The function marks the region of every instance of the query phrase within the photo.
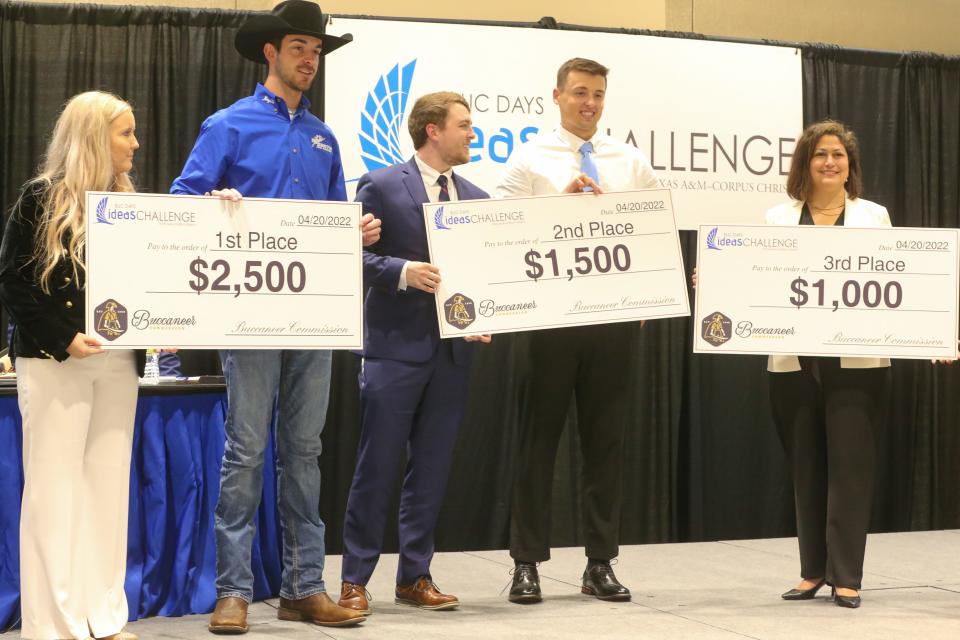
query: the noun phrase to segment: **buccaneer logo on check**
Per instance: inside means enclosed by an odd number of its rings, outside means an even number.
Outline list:
[[[106,339],[112,341],[121,336],[127,331],[127,309],[118,302],[112,299],[108,299],[96,307],[94,313],[94,323],[96,332]]]
[[[719,346],[731,339],[732,322],[731,319],[720,312],[713,312],[702,319],[701,335],[704,340],[713,346]]]
[[[459,329],[463,329],[470,325],[476,318],[474,304],[473,300],[462,294],[456,293],[449,298],[444,304],[444,313],[447,323]]]
[[[480,302],[479,309],[480,316],[491,317],[495,315],[521,315],[534,310],[537,308],[536,301],[532,300],[519,302],[503,303],[499,304],[491,299],[485,299]]]

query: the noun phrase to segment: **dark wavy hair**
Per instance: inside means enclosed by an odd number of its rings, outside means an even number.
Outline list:
[[[844,147],[848,157],[849,176],[845,187],[849,199],[860,198],[863,188],[859,145],[854,132],[841,122],[829,119],[810,124],[803,132],[796,145],[787,182],[787,194],[795,200],[806,201],[810,195],[811,186],[810,181],[809,166],[819,140],[826,135],[836,136]]]

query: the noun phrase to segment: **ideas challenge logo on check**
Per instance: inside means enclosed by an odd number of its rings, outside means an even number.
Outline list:
[[[119,199],[115,198],[111,207],[110,196],[106,196],[100,199],[95,208],[95,221],[99,224],[113,225],[122,221],[126,222],[155,223],[165,225],[184,226],[195,225],[197,215],[195,211],[183,209],[162,209],[145,207],[143,203],[148,201],[144,196],[134,196],[138,201]]]
[[[434,215],[434,220],[436,230],[450,230],[450,228],[444,224],[444,206],[440,206],[436,211]]]
[[[736,231],[728,230],[721,234],[718,227],[714,227],[706,236],[705,241],[707,249],[720,251],[726,248],[754,248],[767,250],[792,251],[798,249],[797,239],[793,237],[773,237],[765,236],[762,232],[755,235],[750,235],[743,231]],[[779,230],[769,229],[764,231],[768,234]]]
[[[708,249],[715,250],[721,250],[721,248],[716,244],[716,240],[718,232],[718,228],[714,227],[707,235],[706,240],[706,245]]]
[[[101,224],[105,224],[112,225],[113,223],[109,221],[106,215],[106,209],[109,197],[108,196],[102,198],[98,203],[96,207],[96,222]]]
[[[482,212],[472,211],[466,203],[459,203],[465,205],[458,208],[453,208],[446,212],[446,205],[441,206],[436,209],[433,219],[435,230],[451,230],[452,226],[463,225],[480,225],[489,224],[493,225],[512,224],[519,224],[524,222],[523,212],[518,210],[505,210]]]

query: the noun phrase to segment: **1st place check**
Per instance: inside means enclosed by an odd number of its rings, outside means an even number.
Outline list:
[[[424,204],[424,211],[431,261],[440,271],[441,283],[436,297],[441,337],[510,332],[690,315],[684,272],[669,190],[656,189],[602,194],[573,194]]]
[[[698,244],[698,281],[696,299],[694,352],[904,358],[956,358],[958,329],[958,243],[960,231],[953,229],[905,228],[863,228],[763,225],[759,226],[701,226]]]
[[[86,332],[110,348],[180,347],[185,348],[233,348],[357,349],[362,347],[362,271],[360,222],[361,204],[354,203],[248,198],[235,203],[213,197],[87,192]]]

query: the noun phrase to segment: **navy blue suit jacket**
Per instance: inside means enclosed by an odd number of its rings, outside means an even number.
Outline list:
[[[434,295],[409,286],[404,292],[397,289],[404,261],[430,262],[422,205],[429,200],[415,159],[411,158],[408,162],[367,173],[359,179],[356,200],[362,203],[364,213],[370,212],[382,220],[381,237],[377,243],[363,250],[364,282],[369,288],[365,301],[364,318],[365,326],[364,357],[383,358],[422,364],[432,358],[440,342]],[[454,182],[459,200],[486,199],[490,195],[454,173]],[[471,345],[460,339],[453,339],[453,357],[456,364],[468,364]]]

